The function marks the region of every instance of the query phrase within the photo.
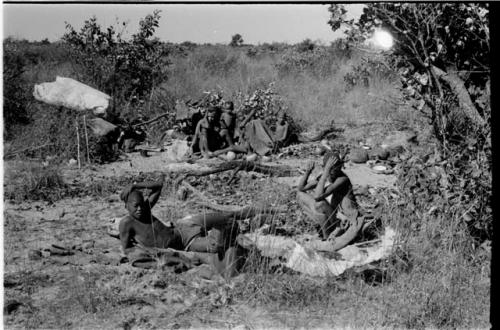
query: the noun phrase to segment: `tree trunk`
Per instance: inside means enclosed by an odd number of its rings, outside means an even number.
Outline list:
[[[448,84],[453,92],[457,96],[459,103],[460,107],[466,116],[475,124],[480,126],[484,126],[486,124],[484,120],[480,115],[475,107],[465,86],[463,81],[456,73],[452,72],[446,72],[432,65],[431,69],[434,74],[439,78]]]
[[[230,170],[237,169],[247,171],[253,171],[261,173],[279,177],[286,176],[295,176],[300,175],[299,171],[288,166],[279,165],[281,166],[273,166],[265,165],[249,161],[243,160],[236,160],[232,161],[227,161],[213,166],[209,169],[189,169],[183,172],[184,175],[179,178],[178,181],[179,183],[186,178],[190,176],[205,176]]]

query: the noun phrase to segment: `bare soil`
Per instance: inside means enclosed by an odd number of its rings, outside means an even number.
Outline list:
[[[340,302],[334,306],[325,306],[325,310],[285,306],[261,307],[252,303],[250,297],[235,296],[234,286],[245,284],[247,275],[243,274],[229,281],[221,279],[204,280],[193,270],[177,274],[173,269],[138,269],[126,264],[121,264],[119,241],[106,234],[111,219],[124,216],[126,211],[116,192],[102,197],[89,196],[63,199],[55,202],[29,201],[19,203],[5,202],[4,219],[4,300],[11,309],[5,314],[4,323],[7,328],[168,328],[233,328],[242,329],[265,328],[326,327],[356,324],[356,320],[360,312],[355,305]],[[128,155],[128,159],[109,164],[82,168],[66,167],[62,173],[65,181],[73,185],[147,173],[198,165],[188,164],[173,164],[166,151],[146,158],[134,153]],[[358,190],[363,186],[378,188],[392,187],[396,179],[394,175],[375,174],[366,164],[347,164],[345,170]],[[180,216],[197,209],[164,195],[154,210],[159,217]],[[298,178],[264,178],[260,175],[250,175],[250,179],[269,185],[286,185],[292,188],[297,184]],[[311,156],[273,160],[274,163],[285,164],[303,169]],[[48,251],[53,245],[64,247],[71,255],[51,255]],[[7,185],[12,164],[5,162],[5,175]],[[240,198],[237,204],[245,205],[250,199]],[[236,196],[227,196],[226,202],[230,202]]]

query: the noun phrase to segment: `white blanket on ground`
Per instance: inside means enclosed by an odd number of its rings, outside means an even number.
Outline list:
[[[256,233],[242,234],[245,248],[250,244],[259,250],[262,255],[268,257],[282,257],[284,260],[282,264],[291,269],[307,275],[324,277],[327,276],[338,276],[348,269],[356,266],[360,266],[383,259],[389,256],[394,246],[396,233],[392,228],[387,227],[384,234],[377,240],[365,246],[357,245],[350,245],[334,253],[339,257],[333,258],[326,257],[319,252],[308,246],[307,242],[303,243],[299,243],[291,238],[272,235],[263,235]]]

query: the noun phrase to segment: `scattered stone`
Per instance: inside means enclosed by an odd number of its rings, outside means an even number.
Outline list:
[[[249,161],[255,161],[257,159],[258,155],[254,153],[252,154],[251,154],[247,156],[246,155],[246,160]]]
[[[4,309],[4,313],[8,314],[9,315],[17,310],[23,303],[20,302],[16,300],[12,300],[5,302]]]
[[[187,200],[189,194],[189,190],[185,187],[180,187],[177,192],[176,195],[176,196],[179,200],[183,201]]]
[[[42,258],[42,254],[41,251],[37,250],[29,250],[28,253],[28,259],[31,260],[40,260]]]
[[[93,249],[95,245],[95,241],[91,240],[89,241],[87,241],[82,244],[82,249],[84,250],[88,250]]]

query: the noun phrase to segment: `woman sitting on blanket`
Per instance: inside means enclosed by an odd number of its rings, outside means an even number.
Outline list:
[[[353,191],[352,185],[350,180],[342,170],[343,162],[342,158],[336,153],[332,152],[328,152],[324,157],[323,162],[324,169],[321,175],[311,182],[307,182],[310,175],[314,167],[314,162],[308,163],[306,172],[299,182],[297,196],[299,204],[303,209],[308,217],[319,224],[321,228],[321,233],[324,239],[338,236],[347,225],[356,223],[358,215],[358,206]],[[308,191],[314,189],[312,194],[305,193]]]
[[[123,253],[127,256],[134,251],[136,247],[143,248],[169,248],[186,251],[212,253],[218,253],[219,260],[236,258],[236,237],[239,231],[237,220],[241,220],[252,217],[263,211],[248,207],[236,212],[205,213],[194,215],[189,215],[177,221],[175,225],[171,223],[165,224],[153,215],[151,210],[156,204],[160,196],[164,181],[164,175],[158,182],[135,183],[125,188],[120,196],[124,202],[129,214],[120,221],[119,232]],[[150,189],[150,193],[145,199],[140,189]],[[218,230],[220,235],[208,235],[208,231],[212,229]]]

